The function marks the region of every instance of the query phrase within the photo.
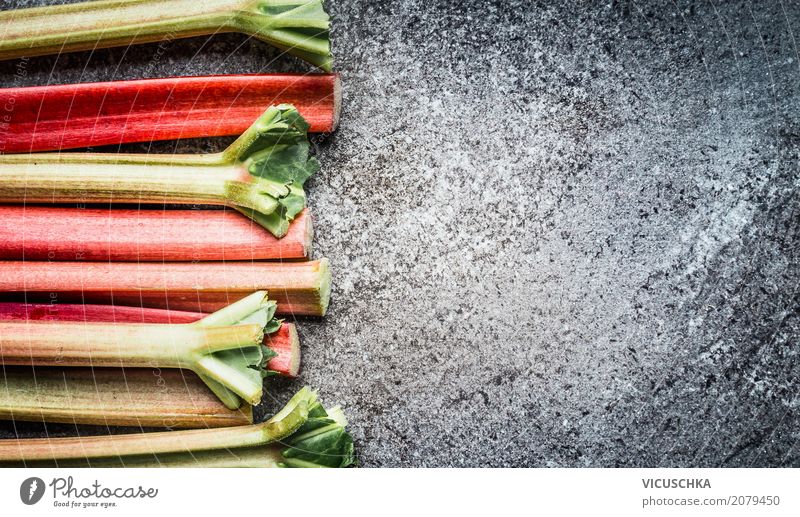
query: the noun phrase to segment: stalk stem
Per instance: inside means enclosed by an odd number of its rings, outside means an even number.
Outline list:
[[[260,326],[255,324],[218,327],[205,327],[189,324],[178,325],[97,323],[0,321],[0,363],[7,365],[76,366],[115,367],[148,367],[197,369],[197,363],[203,355],[244,346],[257,346],[263,340],[263,333]]]
[[[193,323],[207,317],[209,314],[159,309],[149,309],[116,305],[56,304],[29,304],[0,302],[0,320],[5,321],[24,320],[22,321],[89,322],[139,323],[177,324],[182,323]],[[268,369],[282,376],[294,377],[298,376],[300,365],[300,348],[297,330],[293,323],[282,323],[277,331],[265,336],[263,344],[276,354],[267,364]]]
[[[229,206],[245,214],[280,239],[288,232],[289,223],[305,208],[306,197],[301,185],[320,167],[317,160],[309,156],[308,125],[291,105],[281,105],[268,109],[235,141],[221,153],[191,155],[186,153],[169,155],[81,153],[54,153],[0,156],[0,202],[87,203],[209,203]]]
[[[228,428],[116,435],[76,437],[65,438],[17,439],[0,440],[0,462],[57,461],[67,459],[83,459],[176,453],[257,446],[273,443],[289,436],[308,420],[309,407],[316,402],[316,394],[307,388],[302,388],[280,412],[271,419],[261,424]]]
[[[180,164],[181,155],[174,155],[176,165],[138,163],[134,160],[106,161],[86,161],[86,154],[59,154],[55,156],[44,155],[30,155],[29,163],[9,163],[10,160],[0,160],[0,199],[5,201],[32,203],[107,203],[167,203],[228,205],[233,206],[239,205],[256,210],[268,212],[275,210],[277,203],[274,199],[269,199],[267,205],[250,196],[239,196],[237,205],[230,202],[229,195],[236,182],[249,183],[248,173],[235,165],[205,165],[193,166]],[[280,186],[276,186],[274,192],[279,196],[282,192]]]
[[[186,210],[73,208],[29,205],[25,206],[0,206],[0,259],[7,260],[67,261],[73,260],[113,262],[185,262],[278,259],[306,259],[310,254],[313,235],[312,217],[308,210],[301,212],[290,225],[287,234],[279,239],[241,214],[231,210]]]
[[[73,459],[28,463],[27,467],[51,468],[56,466],[66,468],[90,467],[95,468],[249,468],[280,468],[285,466],[285,459],[282,454],[286,447],[278,444],[269,444],[264,445],[231,449],[219,449],[152,455],[127,456]],[[318,465],[311,463],[306,467],[318,467]]]
[[[237,409],[243,400],[251,404],[259,404],[262,395],[264,368],[269,350],[262,344],[266,328],[277,329],[278,322],[273,321],[276,303],[267,299],[266,292],[258,291],[226,307],[220,315],[212,314],[196,323],[171,325],[18,321],[0,322],[0,364],[9,365],[52,366],[134,367],[185,368],[195,372],[229,409]],[[239,316],[243,324],[232,321]]]
[[[206,428],[253,424],[252,406],[245,404],[236,409],[229,409],[215,396],[198,376],[185,370],[153,368],[90,368],[20,367],[4,366],[0,375],[0,418],[15,421],[52,422],[89,425],[182,428]]]
[[[331,64],[328,30],[329,21],[319,0],[102,0],[96,1],[0,12],[0,24],[4,29],[4,36],[0,44],[0,59],[10,59],[25,56],[34,56],[177,39],[221,32],[242,32],[270,43],[329,71]]]
[[[6,88],[0,89],[0,106],[13,106],[13,111],[3,114],[9,119],[0,134],[0,153],[23,153],[163,140],[239,135],[272,104],[293,104],[309,124],[311,132],[331,132],[336,128],[341,107],[341,86],[338,74],[243,74],[149,79]]]
[[[0,59],[9,59],[25,56],[43,55],[89,49],[158,41],[205,34],[220,28],[229,28],[232,24],[232,16],[238,6],[243,5],[242,0],[103,0],[4,12],[0,14],[0,24],[4,29],[4,36],[0,44]]]
[[[5,299],[23,297],[28,301],[49,301],[112,304],[203,312],[212,312],[227,306],[230,302],[258,290],[268,291],[272,300],[277,301],[279,314],[323,316],[329,304],[331,275],[327,258],[316,261],[282,263],[258,262],[140,263],[0,261],[0,293],[6,292]]]

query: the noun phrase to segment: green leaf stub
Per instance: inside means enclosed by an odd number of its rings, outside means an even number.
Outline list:
[[[267,376],[267,363],[278,354],[262,344],[264,335],[277,331],[280,327],[281,321],[274,318],[277,306],[276,302],[268,300],[266,292],[258,291],[208,316],[193,325],[207,328],[212,327],[254,325],[261,330],[261,334],[251,341],[233,342],[228,346],[205,354],[198,360],[196,372],[229,409],[237,409],[242,401],[256,405],[262,397],[262,379]]]
[[[319,162],[309,155],[310,149],[307,133],[309,125],[293,106],[285,104],[268,108],[223,154],[226,160],[242,164],[251,177],[249,181],[230,181],[227,187],[229,199],[246,215],[252,218],[279,238],[286,233],[289,224],[306,205],[306,197],[303,187],[306,180],[320,168]]]
[[[317,403],[309,409],[309,418],[295,433],[283,442],[288,447],[282,452],[283,460],[282,465],[286,467],[319,467],[338,468],[347,467],[355,464],[355,456],[353,439],[346,429],[344,423],[330,417],[321,404]]]
[[[330,26],[330,16],[325,12],[322,0],[257,0],[254,8],[240,13],[238,19],[243,29],[255,37],[306,61],[328,72],[332,70],[332,59],[329,34]]]

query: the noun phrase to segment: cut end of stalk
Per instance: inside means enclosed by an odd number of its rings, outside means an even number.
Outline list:
[[[298,373],[301,362],[301,353],[298,335],[295,324],[289,323],[281,323],[280,328],[275,332],[268,335],[265,339],[264,344],[275,355],[269,359],[266,368],[270,371],[283,376],[296,377]]]
[[[317,392],[306,386],[296,393],[284,407],[274,416],[261,424],[257,424],[261,429],[263,443],[273,442],[284,439],[298,430],[307,422],[311,409],[317,405]]]
[[[242,407],[238,408],[238,412],[241,413],[248,423],[249,424],[253,424],[254,422],[253,406],[246,404]]]
[[[308,386],[304,386],[293,396],[281,410],[263,424],[264,425],[282,420],[288,415],[293,412],[298,405],[302,403],[306,405],[306,409],[317,403],[317,392],[309,387]]]
[[[299,373],[301,361],[301,353],[299,336],[295,324],[287,324],[289,335],[289,341],[291,348],[291,356],[286,374],[291,377],[296,377]]]
[[[338,128],[342,106],[342,88],[340,74],[336,73],[334,78],[333,95],[333,108],[331,130],[332,132]]]
[[[339,426],[345,427],[349,424],[343,410],[340,406],[336,406],[327,410],[328,417],[335,421]]]
[[[303,221],[303,227],[304,229],[302,247],[303,245],[303,255],[307,258],[311,257],[312,251],[314,234],[313,219],[310,212],[307,210],[302,213]]]
[[[330,300],[331,292],[331,272],[329,266],[329,262],[327,258],[322,258],[319,262],[320,283],[319,287],[320,309],[320,316],[324,316],[327,312]]]

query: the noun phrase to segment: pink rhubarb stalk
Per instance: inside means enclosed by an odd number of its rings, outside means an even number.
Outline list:
[[[309,124],[311,132],[331,132],[337,126],[341,103],[341,89],[338,74],[268,74],[264,75],[230,75],[187,77],[41,86],[0,89],[0,106],[12,106],[3,125],[5,131],[0,132],[0,153],[21,153],[161,140],[239,135],[272,104],[293,104]]]
[[[279,263],[265,262],[220,262],[174,263],[0,261],[0,292],[7,301],[19,300],[34,301],[111,304],[203,312],[214,312],[258,290],[268,291],[270,299],[277,302],[279,314],[294,316],[323,316],[327,309],[330,297],[330,273],[327,258],[315,261]]]
[[[64,260],[153,262],[275,259],[303,259],[309,256],[313,232],[311,218],[307,210],[300,213],[289,226],[288,233],[280,239],[238,212],[227,210],[184,210],[82,209],[36,206],[0,206],[0,260]]]

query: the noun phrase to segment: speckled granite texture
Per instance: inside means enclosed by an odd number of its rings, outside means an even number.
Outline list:
[[[325,401],[345,405],[363,466],[800,466],[800,263],[800,167],[800,5],[784,0],[757,2],[595,2],[381,1],[331,0],[337,68],[344,78],[344,108],[340,130],[315,142],[324,168],[308,186],[317,224],[316,255],[332,259],[335,284],[330,314],[324,321],[300,321],[305,363],[301,381],[275,384],[271,394],[279,401],[304,383],[318,386]],[[241,35],[222,36],[0,64],[2,83],[7,86],[195,74],[307,70],[305,66]],[[227,140],[128,146],[129,150],[213,150]],[[69,426],[50,426],[52,435],[75,433]],[[19,432],[41,435],[41,426],[22,425]],[[46,2],[3,2],[3,9]]]

